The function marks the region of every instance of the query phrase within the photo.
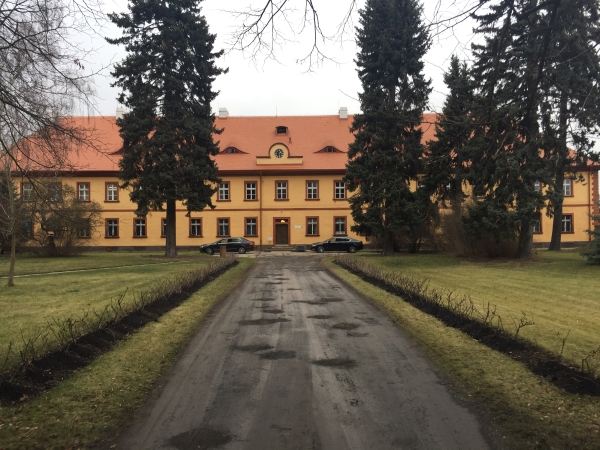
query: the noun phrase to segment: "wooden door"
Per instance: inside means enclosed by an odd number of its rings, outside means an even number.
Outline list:
[[[289,233],[289,226],[286,222],[282,224],[276,224],[276,228],[275,245],[289,245],[289,241],[288,237]]]

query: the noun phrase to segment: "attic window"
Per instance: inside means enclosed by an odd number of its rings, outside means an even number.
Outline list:
[[[241,153],[241,151],[234,147],[228,147],[221,153],[230,154]]]
[[[340,151],[336,148],[332,146],[327,146],[317,152],[318,153],[340,153]]]
[[[287,127],[285,126],[277,126],[276,129],[276,134],[280,135],[281,134],[287,134]]]

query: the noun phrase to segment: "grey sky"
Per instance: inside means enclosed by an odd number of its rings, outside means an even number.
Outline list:
[[[311,46],[310,32],[295,36],[296,42],[289,42],[277,50],[278,61],[260,59],[254,60],[238,51],[229,51],[228,41],[237,24],[231,14],[222,10],[242,9],[250,4],[256,5],[263,4],[263,0],[207,0],[202,3],[203,12],[207,19],[211,32],[217,34],[216,49],[226,49],[226,55],[217,62],[220,66],[229,68],[229,73],[219,77],[213,87],[221,92],[212,106],[215,112],[221,107],[226,107],[231,115],[255,116],[290,115],[321,115],[336,114],[339,106],[346,106],[351,114],[359,111],[359,104],[356,99],[360,86],[353,60],[357,52],[353,32],[346,35],[343,42],[330,42],[323,45],[326,55],[336,61],[325,61],[311,72],[307,72],[308,66],[296,62],[308,53]],[[433,91],[430,98],[430,111],[439,111],[442,107],[446,91],[442,77],[448,65],[450,56],[455,51],[462,58],[468,57],[468,49],[472,23],[467,22],[434,38],[432,48],[426,56],[426,73],[432,80]],[[124,57],[124,50],[96,39],[88,44],[97,50],[88,58],[87,69],[97,71],[104,67],[100,74],[94,77],[97,94],[96,111],[89,111],[94,115],[115,115],[117,90],[111,87],[110,65]],[[334,34],[346,11],[350,0],[313,0],[320,14],[322,30],[328,35]],[[438,11],[437,16],[448,17],[457,13],[459,7],[454,0],[442,0],[442,7],[448,5],[446,10]],[[106,0],[106,11],[124,11],[127,7],[126,0]],[[434,17],[437,1],[427,0],[424,5],[426,23]],[[98,32],[104,36],[116,36],[119,32],[111,23]],[[303,6],[304,0],[295,0],[299,7]],[[359,7],[364,6],[364,0],[358,0]],[[356,26],[358,16],[356,12],[353,17]],[[289,32],[288,38],[295,39]]]

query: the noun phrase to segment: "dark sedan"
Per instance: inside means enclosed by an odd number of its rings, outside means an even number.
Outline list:
[[[246,252],[254,250],[254,242],[247,240],[243,238],[224,238],[212,243],[205,244],[200,247],[200,252],[204,252],[210,255],[220,251],[220,245],[226,245],[227,252],[237,252],[241,254],[245,254]]]
[[[362,241],[350,238],[344,237],[334,237],[322,242],[318,242],[310,246],[310,250],[320,253],[327,251],[332,251],[341,252],[346,251],[352,253],[363,249],[363,245]]]

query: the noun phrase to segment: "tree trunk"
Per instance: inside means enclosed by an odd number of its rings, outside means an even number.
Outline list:
[[[551,240],[548,250],[553,251],[561,251],[562,226],[562,220],[563,202],[564,198],[562,194],[564,175],[563,170],[558,170],[555,180],[556,199],[553,202],[553,220]]]
[[[566,93],[562,93],[561,98],[559,122],[560,143],[559,156],[557,162],[554,190],[553,213],[554,211],[551,241],[548,250],[557,251],[561,251],[562,225],[562,215],[564,198],[563,185],[565,177],[565,169],[567,157],[569,151],[567,147],[567,120],[568,106]]]
[[[518,246],[516,258],[520,259],[527,259],[531,258],[532,251],[533,245],[533,232],[530,219],[526,221],[528,222],[524,222],[520,233]]]
[[[383,240],[383,251],[382,255],[385,256],[393,256],[394,254],[394,243],[395,239],[394,232],[392,231],[387,231],[387,229],[384,233]]]
[[[9,267],[8,276],[7,286],[10,287],[14,286],[14,280],[13,282],[14,275],[14,271],[16,260],[16,244],[17,240],[15,227],[14,226],[11,235],[11,244],[10,263]]]
[[[176,234],[176,200],[167,200],[166,219],[166,246],[165,257],[177,257]]]

